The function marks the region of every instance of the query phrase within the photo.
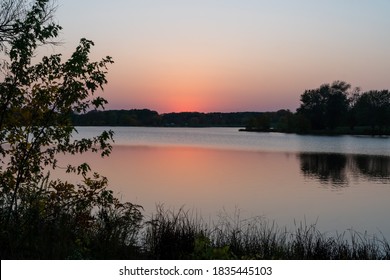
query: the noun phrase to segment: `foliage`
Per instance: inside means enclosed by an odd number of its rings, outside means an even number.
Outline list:
[[[118,110],[98,111],[94,110],[89,112],[85,114],[72,114],[72,120],[73,124],[79,126],[159,126],[161,123],[161,116],[155,111],[144,109],[140,110],[135,109],[131,110]]]
[[[0,51],[6,51],[6,43],[12,41],[14,34],[14,24],[19,20],[25,15],[25,8],[26,0],[1,0],[0,3]]]
[[[325,84],[321,85],[319,89],[306,90],[301,96],[301,105],[297,112],[308,118],[311,122],[312,129],[325,129],[323,128],[333,129],[344,122],[348,108],[348,91],[351,86],[345,82],[341,81],[336,81],[331,84],[333,85]]]
[[[21,22],[26,21],[29,15],[30,1],[26,0],[0,0],[0,52],[8,53],[9,49],[9,45],[14,41],[19,34],[17,27],[18,23]],[[41,4],[39,22],[37,25],[44,26],[44,25],[52,23],[53,18],[56,8],[53,1],[42,1]],[[50,43],[55,44],[55,41],[51,41]]]
[[[376,91],[372,90],[364,93],[360,96],[355,105],[356,109],[357,118],[360,123],[366,125],[371,126],[372,130],[378,129],[380,133],[385,127],[390,127],[390,91],[388,90]]]
[[[75,114],[72,116],[73,124],[77,126],[162,126],[185,127],[207,127],[214,126],[221,127],[225,126],[236,127],[240,127],[245,126],[250,119],[261,115],[261,113],[251,112],[223,113],[211,113],[189,112],[173,113],[159,114],[155,111],[144,109],[133,109],[131,110],[118,110],[96,111],[91,111],[85,114]]]
[[[255,131],[266,132],[271,131],[292,133],[339,134],[390,134],[390,90],[384,90],[379,91],[373,90],[367,92],[361,93],[360,88],[351,89],[351,85],[343,81],[336,81],[331,84],[324,84],[315,89],[305,90],[301,97],[301,104],[296,113],[292,113],[285,110],[274,112],[261,113],[249,121],[246,127],[246,131]]]
[[[389,134],[390,122],[390,94],[388,90],[380,90],[382,91],[372,90],[367,92],[361,93],[359,88],[349,91],[351,87],[348,83],[337,81],[331,85],[327,84],[321,85],[319,89],[307,90],[301,95],[301,105],[296,112],[311,122],[311,131],[322,130],[335,131],[336,128],[349,126],[350,130],[344,130],[344,133],[379,134]],[[370,131],[369,129],[356,131],[355,128],[358,127],[371,127]]]
[[[192,255],[192,258],[197,259],[207,260],[216,259],[234,259],[232,253],[231,255],[230,249],[228,245],[226,245],[222,247],[214,247],[210,239],[203,234],[201,233],[196,237],[194,245],[194,251]]]
[[[79,45],[68,60],[63,62],[61,54],[46,56],[36,63],[36,53],[40,45],[49,43],[57,37],[61,27],[47,20],[51,9],[48,0],[36,0],[32,6],[18,14],[13,12],[16,7],[5,1],[1,2],[2,6],[10,8],[11,18],[6,25],[0,26],[1,44],[10,48],[5,53],[8,60],[4,78],[0,85],[0,225],[1,258],[62,258],[99,257],[98,249],[101,244],[110,243],[112,248],[116,248],[113,243],[117,243],[121,246],[133,246],[136,233],[139,227],[141,219],[140,207],[132,204],[119,202],[107,188],[107,179],[99,174],[90,175],[90,166],[86,163],[76,166],[63,166],[66,172],[81,176],[82,183],[76,185],[58,180],[51,180],[50,170],[60,167],[57,158],[58,154],[73,154],[89,152],[98,152],[103,156],[108,156],[111,151],[112,131],[105,131],[99,136],[77,140],[72,140],[72,134],[77,133],[70,120],[71,112],[84,113],[90,108],[103,108],[106,100],[94,94],[106,84],[107,66],[113,62],[109,56],[93,63],[88,59],[93,42],[82,38]],[[9,36],[3,36],[5,31]]]
[[[31,189],[20,197],[20,202],[18,210],[18,219],[14,217],[8,221],[4,220],[4,212],[1,213],[1,219],[2,228],[0,233],[1,251],[1,258],[28,259],[74,259],[86,258],[90,259],[111,258],[129,258],[133,256],[133,250],[142,217],[138,206],[128,203],[120,203],[107,188],[107,179],[94,174],[93,178],[89,178],[77,186],[57,180],[53,181],[46,180],[39,191]]]

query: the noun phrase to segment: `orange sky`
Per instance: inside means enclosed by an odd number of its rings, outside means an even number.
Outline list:
[[[319,1],[299,0],[295,1],[279,0],[272,1],[236,0],[154,0],[133,1],[59,0],[58,21],[64,28],[62,37],[65,44],[59,48],[61,52],[70,53],[83,36],[96,42],[92,56],[95,60],[108,54],[114,58],[115,64],[110,67],[105,96],[109,102],[108,109],[150,108],[161,113],[175,111],[262,111],[285,109],[295,110],[299,105],[299,97],[305,89],[318,87],[323,83],[329,83],[335,80],[344,80],[365,90],[390,88],[390,52],[390,38],[388,34],[390,2],[385,0],[361,1]]]

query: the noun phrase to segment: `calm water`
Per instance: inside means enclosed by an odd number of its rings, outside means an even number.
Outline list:
[[[378,234],[382,233],[390,240],[390,139],[383,137],[366,137],[340,136],[336,137],[300,136],[291,134],[238,132],[237,128],[160,128],[114,127],[115,141],[113,153],[109,158],[101,159],[96,155],[88,154],[78,158],[65,158],[69,161],[86,161],[92,163],[92,168],[109,178],[111,188],[124,199],[142,205],[147,215],[153,212],[157,203],[164,203],[165,208],[178,209],[182,206],[193,210],[205,219],[212,219],[224,211],[233,215],[238,208],[242,217],[262,216],[275,221],[281,226],[292,226],[297,221],[317,222],[318,228],[325,232],[342,232],[351,228],[360,231]],[[79,128],[79,136],[87,137],[95,135],[105,128],[85,128]]]

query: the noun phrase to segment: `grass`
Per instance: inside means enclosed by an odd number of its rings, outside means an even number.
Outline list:
[[[351,230],[335,236],[328,236],[320,232],[314,223],[309,225],[304,222],[296,223],[294,230],[289,231],[262,217],[257,217],[249,219],[240,219],[239,214],[232,217],[225,215],[221,216],[217,222],[212,225],[204,224],[201,219],[192,217],[189,213],[181,209],[175,213],[159,207],[156,214],[147,224],[146,234],[144,235],[143,246],[147,258],[158,259],[271,259],[294,260],[367,260],[390,259],[390,249],[389,244],[384,237],[380,238]]]
[[[32,220],[32,214],[28,213],[26,221],[20,216],[24,228],[17,227],[1,228],[0,237],[1,259],[199,259],[203,260],[222,259],[247,260],[251,259],[284,260],[371,260],[390,259],[390,245],[384,237],[371,236],[351,230],[337,235],[326,235],[318,230],[316,224],[306,224],[306,222],[296,222],[292,230],[288,230],[263,217],[256,217],[249,219],[241,219],[238,211],[233,217],[226,214],[220,215],[217,221],[206,223],[193,212],[182,209],[175,211],[167,210],[161,204],[150,218],[138,217],[134,220],[129,210],[134,211],[132,207],[101,212],[89,217],[89,221],[81,227],[80,222],[70,215],[60,215],[61,219],[53,220],[39,219],[39,224]]]

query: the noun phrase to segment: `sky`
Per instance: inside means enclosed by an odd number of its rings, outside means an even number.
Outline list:
[[[384,0],[185,0],[57,0],[56,20],[63,28],[61,35],[62,45],[55,50],[69,56],[83,37],[96,42],[90,58],[97,60],[107,55],[112,56],[115,63],[109,67],[108,80],[103,96],[109,101],[106,109],[152,109],[160,113],[190,111],[211,112],[274,111],[285,108],[294,112],[299,105],[299,98],[305,89],[317,88],[324,83],[330,83],[336,80],[343,80],[363,90],[380,89],[390,89],[390,1]]]

